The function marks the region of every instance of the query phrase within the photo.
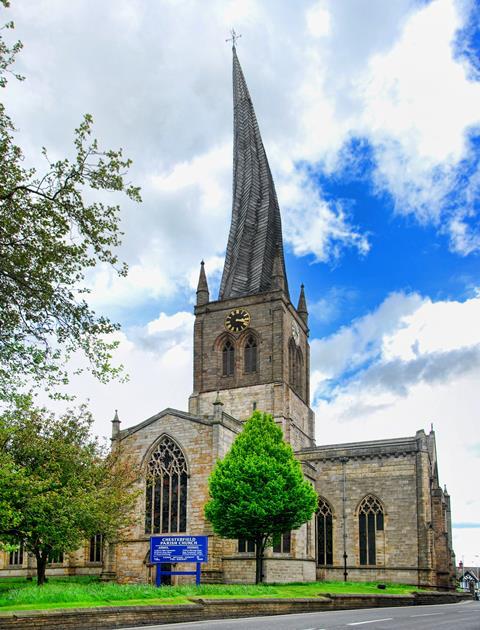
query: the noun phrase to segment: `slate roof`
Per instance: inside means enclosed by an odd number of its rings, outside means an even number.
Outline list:
[[[275,289],[272,279],[273,266],[277,248],[280,252],[282,269],[285,279],[284,288],[288,297],[288,287],[286,279],[280,211],[271,173],[252,102],[236,52],[233,46],[233,89],[234,123],[233,182],[232,218],[221,285],[219,295],[220,300],[235,297],[259,293]]]

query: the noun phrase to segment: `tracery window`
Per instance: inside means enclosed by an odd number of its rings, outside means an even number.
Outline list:
[[[21,542],[19,546],[16,550],[10,552],[9,555],[9,565],[12,565],[19,566],[23,565],[23,558],[24,554],[23,545]]]
[[[384,510],[379,500],[375,497],[371,495],[367,495],[362,501],[359,507],[359,539],[360,561],[360,565],[376,565],[376,532],[384,530]]]
[[[244,349],[244,369],[245,373],[255,373],[257,370],[257,343],[255,337],[251,334],[247,339]]]
[[[318,565],[333,565],[333,515],[331,507],[327,501],[319,496],[317,514],[317,559]]]
[[[179,446],[170,438],[165,436],[153,452],[147,467],[145,521],[145,533],[153,533],[186,532],[187,478],[187,468],[185,456]]]
[[[96,534],[90,538],[89,553],[89,562],[101,562],[102,560],[103,542],[103,538],[102,534]]]
[[[234,370],[235,352],[233,343],[228,339],[223,346],[222,353],[222,364],[223,368],[222,370],[223,376],[231,376],[234,374]]]

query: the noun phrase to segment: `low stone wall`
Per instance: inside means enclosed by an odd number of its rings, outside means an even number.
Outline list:
[[[323,595],[315,598],[293,599],[268,598],[248,599],[207,599],[193,598],[189,605],[102,607],[97,608],[39,611],[20,611],[9,613],[0,613],[0,629],[5,630],[78,630],[88,628],[103,628],[108,629],[180,622],[311,612],[352,609],[433,604],[456,603],[465,599],[472,599],[469,593],[436,593],[431,592],[406,595],[373,594],[369,595]]]

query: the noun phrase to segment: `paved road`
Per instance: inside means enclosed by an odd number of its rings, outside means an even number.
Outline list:
[[[270,630],[414,630],[480,630],[480,602],[470,601],[457,604],[385,608],[299,614],[224,620],[216,620],[187,623],[168,624],[152,626],[142,626],[142,630]],[[123,630],[139,630],[132,628],[127,628]]]

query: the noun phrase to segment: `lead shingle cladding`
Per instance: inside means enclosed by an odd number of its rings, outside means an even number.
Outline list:
[[[225,262],[219,295],[219,300],[264,292],[275,288],[272,277],[275,256],[279,249],[282,269],[285,280],[285,291],[288,297],[288,287],[285,269],[280,212],[274,184],[253,106],[241,67],[234,46],[233,48],[233,89],[234,123],[233,178],[233,196],[231,225],[227,247]]]

